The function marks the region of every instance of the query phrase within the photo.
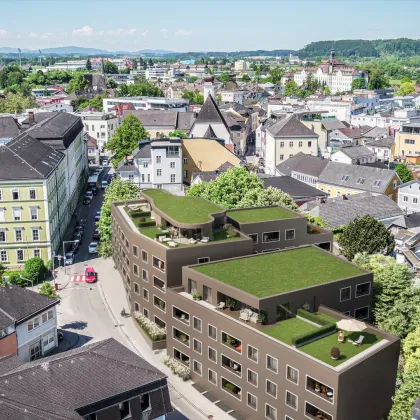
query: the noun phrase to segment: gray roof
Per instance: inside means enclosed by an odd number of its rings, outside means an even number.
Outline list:
[[[415,184],[415,183],[420,184],[420,179],[418,179],[416,178],[404,183],[402,183],[397,187],[400,189],[410,185]]]
[[[386,138],[381,138],[377,140],[372,141],[367,143],[366,144],[367,147],[378,147],[391,148],[392,146],[395,142],[395,138],[391,137],[384,137]]]
[[[138,159],[146,159],[151,158],[151,145],[150,141],[139,142],[139,149],[137,153],[133,156],[133,158]]]
[[[4,406],[7,406],[7,420],[63,419],[80,419],[85,415],[153,390],[163,387],[158,399],[154,404],[158,406],[156,412],[162,415],[172,411],[168,394],[166,376],[146,361],[129,350],[114,339],[108,339],[59,354],[22,364],[7,371],[0,375],[0,402],[4,414]],[[47,384],[39,392],[40,384]],[[22,409],[24,405],[26,409],[25,417]]]
[[[16,119],[10,116],[6,116],[4,117],[0,117],[0,139],[3,138],[13,138],[19,135],[20,131],[20,126]]]
[[[365,146],[361,145],[356,145],[358,146],[343,147],[339,150],[342,152],[347,156],[353,159],[356,158],[363,157],[367,155],[375,155],[375,153]]]
[[[0,180],[46,179],[51,173],[64,158],[64,155],[30,136],[25,132],[4,145],[0,146]]]
[[[297,154],[281,163],[276,166],[278,172],[282,175],[291,175],[292,172],[297,172],[315,177],[319,177],[321,173],[327,165],[329,161],[315,156],[305,154],[302,152],[297,153]]]
[[[319,197],[325,197],[327,194],[313,187],[294,178],[290,176],[273,176],[262,179],[265,188],[271,186],[277,188],[282,191],[290,195],[295,200],[308,198]]]
[[[178,112],[178,117],[177,126],[176,128],[180,130],[190,130],[195,120],[195,113],[191,112]]]
[[[336,162],[329,162],[319,177],[319,182],[322,183],[332,184],[340,187],[369,191],[375,193],[384,193],[392,179],[396,174],[394,170],[376,168],[363,165],[353,165]]]
[[[198,123],[203,124],[221,123],[225,125],[226,129],[229,130],[228,125],[227,127],[226,121],[217,105],[212,96],[213,95],[208,95],[208,96],[201,109],[196,119],[194,124]]]
[[[124,165],[120,166],[117,170],[119,172],[136,172],[136,166],[133,164],[129,164],[131,165]]]
[[[123,110],[123,120],[129,115],[133,115],[139,119],[144,127],[146,128],[151,126],[166,127],[173,129],[177,126],[177,120],[178,114],[176,111],[156,110]]]
[[[192,181],[198,177],[200,177],[200,180],[203,182],[209,182],[215,180],[220,174],[220,172],[216,171],[202,171],[200,172],[193,172],[192,175]]]
[[[0,330],[13,324],[14,326],[15,320],[11,316],[1,311],[1,307],[0,309]]]
[[[372,138],[382,137],[383,136],[387,134],[387,130],[386,128],[378,127],[374,127],[370,130],[369,130],[363,134],[363,137]]]
[[[312,201],[304,204],[302,210],[307,212],[311,215],[320,217],[329,224],[329,228],[334,228],[342,225],[346,225],[355,219],[369,215],[379,220],[397,217],[403,214],[402,209],[390,198],[384,194],[375,195],[368,192],[350,195],[343,198],[328,198],[325,202],[317,201]]]
[[[8,285],[6,286],[0,287],[0,308],[2,312],[6,313],[8,317],[19,323],[29,317],[33,316],[42,311],[59,303],[58,299],[45,296],[31,290],[12,285]]]
[[[300,121],[298,119],[296,116],[291,116],[291,117],[283,119],[267,128],[267,130],[272,136],[277,137],[309,137],[318,138],[318,134],[317,134]]]
[[[334,120],[330,121],[328,120],[324,120],[326,121],[321,121],[324,128],[328,131],[335,130],[333,129],[345,128],[346,126],[344,123],[339,120]]]
[[[217,136],[211,126],[212,125],[209,125],[206,131],[203,136],[205,138],[217,138]]]

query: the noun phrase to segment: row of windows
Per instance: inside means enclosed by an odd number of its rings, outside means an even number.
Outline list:
[[[279,143],[279,147],[282,148],[284,148],[285,144],[284,140]],[[289,148],[293,148],[294,147],[294,143],[293,141],[289,141]],[[305,142],[307,145],[307,147],[312,147],[312,141],[309,141]],[[298,143],[298,147],[301,148],[303,147],[303,141],[299,141]]]
[[[23,196],[18,188],[12,188],[11,191],[11,198],[14,202],[18,200],[23,199]],[[36,200],[37,198],[37,192],[35,188],[29,188],[28,190],[28,194],[27,199],[30,200]],[[0,189],[0,201],[4,201],[4,194],[2,189]]]
[[[418,202],[418,198],[416,197],[412,197],[412,202],[413,204],[417,204]],[[409,197],[407,196],[403,196],[403,202],[408,203],[409,201]]]
[[[10,261],[9,258],[9,251],[5,250],[0,250],[0,262],[2,263],[6,263]],[[19,249],[17,250],[16,251],[16,261],[19,262],[23,262],[26,260],[25,255],[25,250]],[[32,256],[35,258],[41,258],[41,250],[39,249],[33,249],[32,252]]]
[[[266,232],[262,233],[262,243],[268,243],[278,241],[280,241],[280,231],[275,231],[271,232]],[[295,238],[295,230],[293,229],[288,229],[286,230],[285,231],[285,240],[294,240]],[[254,233],[248,235],[253,241],[253,242],[257,244],[259,240],[258,237],[258,233]]]
[[[29,332],[39,327],[40,325],[40,321],[43,324],[53,319],[54,315],[53,310],[48,310],[50,311],[45,312],[39,316],[35,317],[29,321],[27,323],[27,331]]]
[[[31,234],[29,238],[25,236],[23,232],[24,228],[14,228],[15,234],[15,236],[14,241],[19,242],[27,241],[28,240],[35,241],[39,241],[40,239],[40,227],[31,227]],[[6,230],[5,228],[0,228],[0,242],[5,242],[7,241],[7,237]]]
[[[279,159],[281,161],[285,160],[284,159],[284,155],[282,154],[280,154]],[[293,154],[289,154],[289,157],[287,158],[291,158],[295,155]]]
[[[22,207],[12,207],[12,221],[19,221],[23,220],[22,217]],[[38,220],[39,218],[38,211],[38,207],[36,206],[31,206],[29,207],[30,215],[30,219],[28,220]],[[5,209],[4,207],[0,207],[0,222],[4,222],[6,221],[5,214]]]
[[[355,290],[355,298],[357,298],[371,294],[370,293],[371,287],[371,283],[369,282],[368,282],[356,285]],[[346,301],[351,299],[351,294],[352,286],[347,286],[349,287],[341,288],[340,291],[340,302]]]

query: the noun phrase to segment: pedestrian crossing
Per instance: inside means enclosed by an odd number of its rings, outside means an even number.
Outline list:
[[[79,283],[81,282],[85,282],[85,275],[72,275],[70,280],[71,282],[75,282]]]

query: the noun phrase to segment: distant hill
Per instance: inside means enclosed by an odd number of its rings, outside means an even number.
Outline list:
[[[313,57],[328,57],[331,48],[334,48],[336,55],[346,57],[378,57],[385,56],[408,57],[416,55],[420,55],[420,40],[416,40],[405,38],[397,39],[373,40],[348,40],[326,41],[318,41],[309,44],[297,52],[300,58]]]

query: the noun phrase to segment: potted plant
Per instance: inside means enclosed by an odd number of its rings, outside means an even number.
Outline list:
[[[231,311],[235,310],[237,303],[238,302],[234,299],[232,298],[228,298],[230,299],[227,299],[226,305],[228,306]]]
[[[193,300],[201,300],[201,296],[200,293],[196,292],[194,294],[193,292],[192,298],[193,296]]]
[[[232,345],[230,346],[234,346],[236,344],[236,340],[232,337],[228,335],[227,334],[226,340],[227,344]]]
[[[179,337],[182,342],[186,342],[187,340],[187,338],[185,334],[181,334],[180,337]]]
[[[319,394],[320,390],[320,385],[317,381],[315,384],[315,392],[318,392]]]
[[[331,357],[333,360],[337,360],[340,356],[340,350],[339,348],[334,346],[334,347],[331,348],[330,353]]]

